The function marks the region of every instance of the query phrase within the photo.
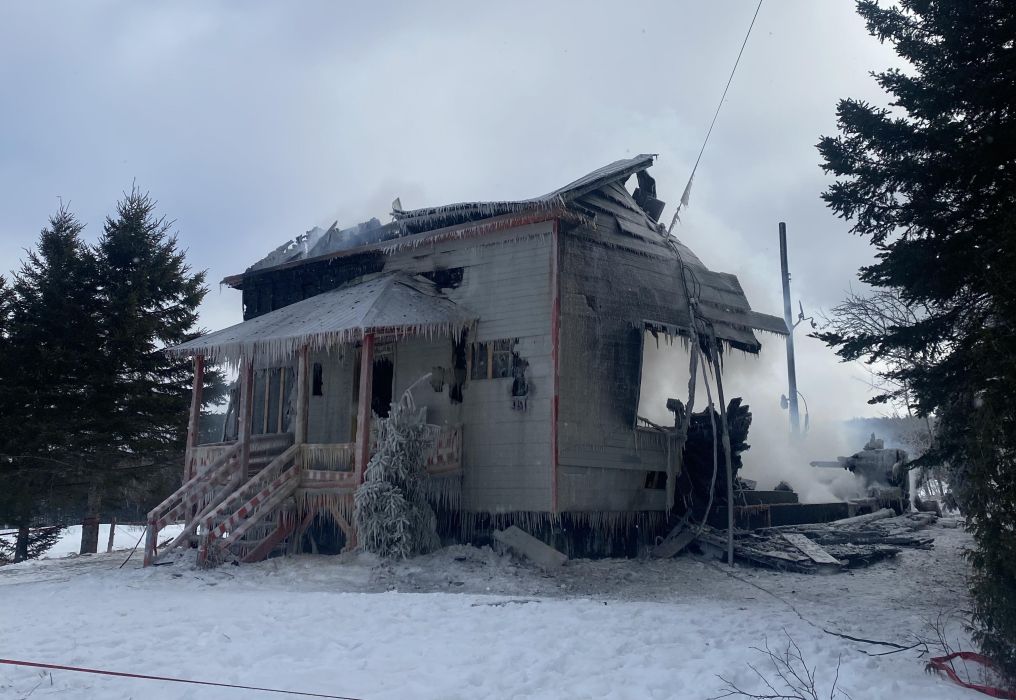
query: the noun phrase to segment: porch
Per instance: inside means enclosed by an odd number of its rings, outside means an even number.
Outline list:
[[[374,414],[386,415],[394,393],[394,372],[378,374],[378,360],[394,365],[384,354],[412,339],[466,326],[472,322],[451,302],[392,276],[314,297],[169,350],[176,354],[193,356],[194,374],[182,486],[149,513],[144,564],[156,564],[160,556],[178,547],[198,545],[198,562],[209,566],[232,555],[243,561],[261,560],[282,546],[293,552],[317,517],[327,518],[342,532],[347,548],[356,545],[352,496],[362,481],[372,450],[370,425]],[[227,414],[226,440],[210,444],[199,444],[199,422],[207,360],[233,360],[239,365],[234,406]],[[455,478],[462,470],[462,427],[446,421],[441,425],[430,425],[434,446],[426,467],[435,479]],[[311,397],[321,395],[321,365],[311,362],[312,352],[326,352],[356,359],[353,395],[333,396],[312,408]],[[313,421],[333,426],[332,434],[348,430],[349,441],[312,442],[308,431]],[[393,307],[414,311],[412,328],[392,323],[383,313]],[[168,525],[183,520],[185,529],[170,542],[159,548],[159,532]],[[336,404],[354,419],[344,427],[335,412]],[[361,314],[349,317],[349,304],[361,306]],[[313,323],[314,329],[301,329],[301,320]],[[385,386],[374,386],[379,376],[390,382]],[[451,356],[450,339],[442,343]],[[365,294],[373,303],[361,305]]]

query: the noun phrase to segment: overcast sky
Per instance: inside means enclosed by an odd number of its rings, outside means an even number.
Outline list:
[[[314,225],[351,225],[375,215],[385,222],[396,195],[407,208],[464,200],[523,198],[545,193],[607,162],[644,152],[660,154],[654,173],[669,222],[754,9],[754,0],[646,2],[360,3],[175,2],[158,4],[107,0],[91,2],[6,2],[0,10],[0,273],[13,269],[62,197],[85,224],[89,241],[99,235],[103,218],[132,181],[151,192],[172,220],[194,268],[207,268],[213,286],[203,308],[202,325],[213,330],[240,320],[240,293],[216,285],[223,276],[241,271],[277,245]],[[815,148],[820,135],[834,133],[836,100],[850,96],[885,102],[868,73],[894,64],[893,53],[869,36],[847,0],[766,0],[703,159],[678,235],[712,269],[737,273],[755,309],[782,315],[776,223],[788,222],[794,295],[811,314],[839,302],[872,251],[825,208],[818,195],[828,183]],[[823,345],[798,332],[799,382],[815,421],[874,414],[860,367],[840,365]],[[786,379],[781,341],[765,336],[769,349],[757,366],[775,393]]]

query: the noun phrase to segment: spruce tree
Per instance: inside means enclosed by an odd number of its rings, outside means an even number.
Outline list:
[[[196,336],[197,308],[207,292],[204,272],[192,272],[170,229],[172,223],[156,213],[156,202],[147,194],[133,187],[118,204],[115,215],[107,218],[96,249],[104,362],[97,388],[96,407],[105,439],[103,464],[91,474],[92,487],[87,514],[94,519],[101,505],[124,487],[125,479],[142,486],[145,465],[164,465],[181,470],[193,373],[191,362],[168,357],[162,350]],[[97,531],[83,534],[82,550],[96,551]],[[214,371],[208,375],[209,384],[218,381]]]
[[[423,412],[417,409],[411,391],[407,390],[399,401],[393,402],[388,417],[373,416],[372,427],[377,447],[366,468],[363,482],[354,493],[355,518],[363,549],[385,558],[402,559],[431,551],[440,545],[436,530],[436,516],[426,498],[424,483],[427,478],[425,463],[428,449],[432,446],[433,438],[423,418]]]
[[[95,289],[95,258],[81,239],[82,225],[63,207],[52,218],[14,278],[13,286],[0,285],[0,429],[0,473],[5,487],[0,490],[0,519],[24,532],[49,508],[69,502],[74,496],[74,487],[88,470],[95,450],[94,388],[101,359]]]
[[[977,541],[971,579],[977,640],[1011,677],[1016,678],[1016,427],[1016,287],[1011,278],[1016,265],[1016,53],[1016,8],[1011,0],[903,0],[892,8],[867,0],[856,4],[872,35],[892,45],[909,67],[874,74],[876,82],[893,97],[887,108],[845,98],[837,108],[839,135],[820,139],[823,168],[837,179],[823,195],[830,209],[851,222],[853,232],[868,237],[876,252],[876,262],[860,270],[860,279],[878,290],[891,290],[911,312],[877,333],[858,328],[820,334],[844,359],[894,360],[886,377],[900,390],[879,395],[876,400],[898,399],[904,389],[915,413],[937,416],[937,441],[925,461],[945,460],[952,466],[955,489]]]

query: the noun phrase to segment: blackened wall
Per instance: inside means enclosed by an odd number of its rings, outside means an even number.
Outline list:
[[[664,247],[651,248],[619,233],[613,220],[602,218],[597,231],[581,225],[560,234],[560,298],[558,460],[558,504],[561,511],[662,510],[664,491],[646,487],[648,472],[665,470],[665,448],[661,440],[646,439],[635,430],[641,375],[643,331],[646,320],[682,327],[688,326],[687,303],[677,261]]]

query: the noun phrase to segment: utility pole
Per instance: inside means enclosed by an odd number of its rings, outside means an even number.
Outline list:
[[[779,233],[783,296],[784,302],[784,316],[788,331],[786,343],[789,389],[788,398],[791,429],[792,438],[798,438],[800,434],[800,426],[795,362],[793,333],[795,326],[792,313],[790,286],[790,275],[788,262],[786,228],[785,222],[779,222]]]

